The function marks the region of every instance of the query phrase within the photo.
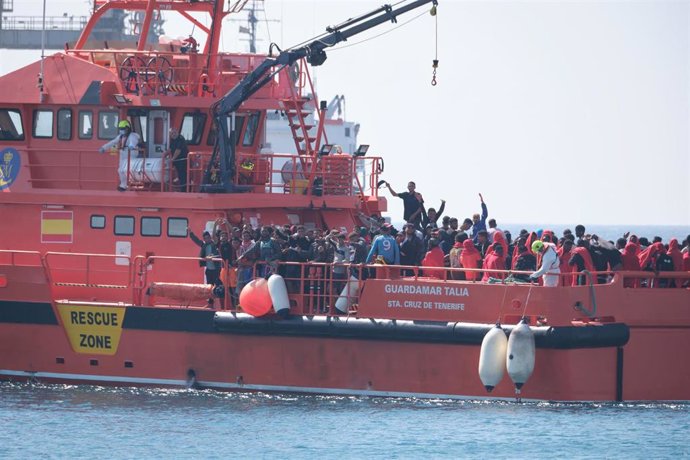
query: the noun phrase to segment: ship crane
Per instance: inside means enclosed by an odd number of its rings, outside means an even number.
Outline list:
[[[327,35],[313,39],[310,43],[282,51],[275,44],[271,45],[268,57],[211,107],[214,122],[218,133],[212,156],[204,175],[203,192],[233,192],[242,191],[242,187],[234,184],[232,179],[235,172],[235,129],[234,114],[245,101],[267,84],[273,80],[274,76],[285,68],[293,65],[303,58],[313,66],[323,65],[327,57],[325,49],[340,43],[358,34],[389,21],[395,23],[400,15],[430,3],[437,5],[438,0],[417,0],[397,8],[387,5],[355,18],[349,19],[339,25],[327,27]],[[214,167],[218,168],[218,179],[216,183],[211,183],[212,171]],[[279,54],[272,56],[273,48],[278,49]],[[227,117],[230,117],[230,133],[228,130]]]

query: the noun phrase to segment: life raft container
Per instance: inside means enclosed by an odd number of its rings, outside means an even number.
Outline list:
[[[147,294],[152,297],[160,297],[179,301],[180,303],[189,304],[195,301],[206,300],[212,297],[212,292],[213,286],[206,284],[178,283],[152,282],[148,289]]]

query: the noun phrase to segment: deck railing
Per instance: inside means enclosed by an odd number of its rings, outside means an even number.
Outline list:
[[[471,273],[482,274],[483,269],[448,268],[390,265],[341,264],[308,262],[261,262],[233,267],[220,259],[212,259],[222,267],[220,287],[205,286],[203,279],[203,270],[197,257],[138,256],[132,258],[125,255],[48,252],[42,255],[33,251],[0,250],[0,275],[2,266],[43,266],[54,298],[75,301],[108,302],[156,307],[204,307],[212,296],[215,300],[215,308],[234,311],[238,308],[237,297],[242,287],[257,276],[264,277],[271,273],[278,273],[284,277],[293,313],[302,314],[356,314],[360,295],[370,279],[401,280],[411,282],[436,282],[466,285],[488,284],[479,280],[461,280]],[[591,273],[583,287],[603,284],[636,290],[647,288],[690,289],[690,272],[640,272],[617,271]],[[521,281],[519,277],[528,277],[530,272],[503,270],[490,270],[499,277],[492,278],[491,283],[505,283],[507,278],[512,283],[536,286],[540,284]],[[574,274],[560,274],[563,281]],[[4,279],[6,286],[12,280]]]
[[[261,63],[267,56],[259,54],[236,54],[220,53],[209,56],[188,51],[183,53],[178,51],[179,45],[156,45],[163,49],[145,51],[127,50],[66,50],[67,54],[93,63],[109,69],[118,76],[123,85],[125,93],[144,96],[189,96],[219,98]],[[286,73],[282,72],[276,76],[274,83],[267,85],[258,92],[256,97],[266,97],[277,99],[289,96],[291,82]]]
[[[317,157],[282,154],[254,154],[241,152],[237,154],[234,180],[236,184],[249,186],[253,192],[262,193],[337,196],[378,196],[377,184],[382,168],[382,159],[378,157],[355,157],[348,155],[333,155]],[[210,153],[202,152],[191,152],[188,158],[188,176],[190,184],[190,191],[199,191],[210,159]],[[313,173],[313,180],[308,176]]]
[[[252,154],[239,152],[236,158],[235,184],[246,185],[252,192],[261,193],[337,196],[378,196],[377,184],[381,170],[382,159],[378,157],[355,157],[348,155],[332,155],[319,157],[299,156],[288,154]],[[34,147],[26,149],[30,161],[22,166],[29,170],[29,182],[36,188],[57,188],[87,190],[115,188],[119,163],[119,152],[103,155],[94,150],[78,150]],[[187,185],[184,189],[175,183],[176,171],[167,152],[159,158],[145,158],[134,153],[129,156],[126,167],[129,187],[152,191],[177,191],[200,192],[211,157],[211,151],[191,151],[187,159]],[[313,170],[313,181],[308,179]],[[212,167],[211,174],[212,181],[214,172]]]

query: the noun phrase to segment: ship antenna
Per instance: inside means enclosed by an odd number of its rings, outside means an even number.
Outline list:
[[[44,70],[45,48],[46,24],[46,0],[43,0],[43,12],[42,23],[41,46],[41,59],[40,72],[38,78],[38,85],[39,91],[40,103],[43,103],[45,95],[44,90]]]

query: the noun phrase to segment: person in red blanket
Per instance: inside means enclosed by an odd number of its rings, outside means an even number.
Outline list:
[[[628,242],[625,247],[621,252],[622,260],[622,269],[625,271],[640,271],[641,269],[639,260],[637,255],[639,248],[636,243]],[[635,288],[640,287],[640,279],[626,278],[624,282],[624,287],[633,287]]]
[[[504,232],[500,230],[496,230],[493,235],[493,241],[494,245],[499,244],[503,249],[503,253],[504,257],[509,254],[508,253],[509,246],[505,236]]]
[[[571,256],[568,262],[569,265],[574,266],[574,273],[580,273],[585,270],[591,273],[595,271],[594,265],[589,250],[589,241],[585,239],[579,239],[576,247],[571,250]],[[588,281],[588,277],[584,275],[581,275],[573,278],[572,286],[581,285],[585,285]]]
[[[422,261],[422,265],[424,267],[424,272],[425,276],[441,279],[445,279],[444,260],[445,255],[439,245],[439,241],[436,237],[429,240],[429,250]],[[426,267],[440,267],[440,269],[432,269]]]
[[[505,270],[505,259],[504,254],[505,254],[503,246],[499,243],[493,243],[484,260],[483,268],[490,270]],[[496,278],[501,279],[505,278],[505,273],[497,272],[485,271],[481,281],[487,282],[491,278]]]
[[[562,244],[557,250],[557,254],[559,258],[560,264],[560,269],[561,273],[573,273],[576,268],[568,263],[571,256],[571,252],[573,248],[574,244],[573,239],[565,238]],[[572,286],[575,277],[572,275],[569,276],[563,276],[561,279],[561,286]]]
[[[680,249],[678,239],[674,238],[670,240],[668,249],[667,254],[672,258],[674,267],[674,271],[685,271],[684,268],[683,255]]]
[[[482,260],[481,255],[474,245],[472,239],[463,240],[463,250],[460,256],[460,260],[463,268],[468,269],[472,269],[481,268],[480,264]],[[475,271],[466,271],[466,279],[470,281],[476,281],[480,279],[481,272]]]

